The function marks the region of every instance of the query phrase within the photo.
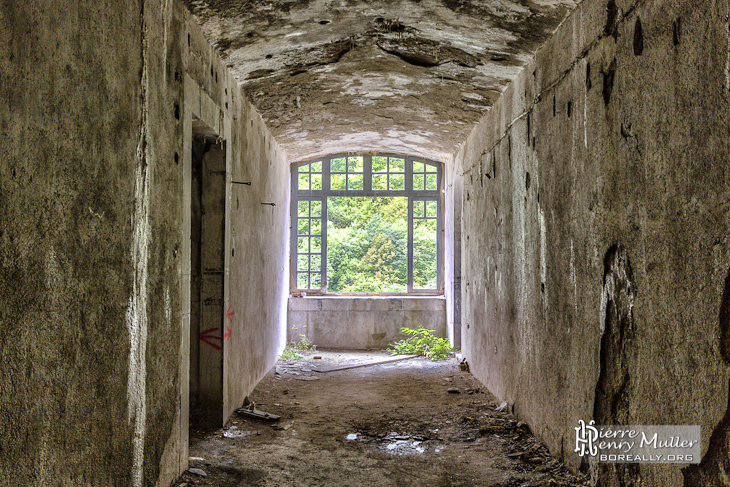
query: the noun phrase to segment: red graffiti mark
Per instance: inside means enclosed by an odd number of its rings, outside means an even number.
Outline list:
[[[230,339],[231,335],[231,330],[226,324],[226,332],[224,335],[225,340],[227,341]]]
[[[231,306],[229,306],[227,313],[226,311],[226,316],[229,320],[231,322],[233,321],[232,317],[235,313],[236,312],[231,309]]]
[[[215,328],[211,328],[200,333],[199,338],[202,341],[211,346],[217,350],[222,350],[222,347],[214,342],[209,340],[223,340],[223,338],[219,336],[211,335],[211,333],[217,332],[219,328],[217,327]]]

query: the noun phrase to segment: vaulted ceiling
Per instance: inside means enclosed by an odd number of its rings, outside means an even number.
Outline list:
[[[292,162],[332,152],[363,151],[386,151],[417,154],[443,161],[449,160],[474,126],[526,62],[581,0],[374,0],[185,0],[209,39],[218,50]]]

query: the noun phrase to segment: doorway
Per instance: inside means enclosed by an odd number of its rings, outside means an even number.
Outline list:
[[[226,151],[225,142],[209,127],[193,117],[192,132],[191,213],[190,344],[190,436],[196,436],[221,426],[223,421],[223,360],[225,241],[225,213]]]

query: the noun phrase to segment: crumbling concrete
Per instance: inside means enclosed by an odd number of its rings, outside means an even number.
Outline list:
[[[174,0],[144,1],[121,4],[110,2],[60,2],[6,3],[0,10],[3,35],[0,39],[2,147],[0,210],[0,276],[3,372],[0,376],[0,485],[168,485],[187,465],[189,317],[190,311],[190,154],[192,114],[196,114],[226,140],[229,153],[224,202],[231,206],[230,174],[252,163],[263,168],[257,175],[256,201],[240,202],[225,232],[237,231],[237,246],[270,255],[225,274],[225,280],[248,281],[249,294],[270,296],[270,305],[252,305],[241,294],[228,294],[224,303],[236,310],[226,359],[248,391],[224,390],[224,402],[239,403],[274,362],[284,338],[278,338],[286,286],[286,218],[247,234],[240,229],[271,217],[259,202],[265,198],[287,208],[287,170],[264,170],[283,161],[281,153],[186,9]],[[245,339],[243,330],[261,335],[264,344]],[[185,90],[188,78],[197,89]],[[256,366],[246,365],[255,356]]]
[[[565,460],[576,469],[582,463],[573,450],[578,419],[634,424],[701,424],[702,453],[712,451],[710,434],[727,435],[720,424],[727,407],[728,369],[721,356],[721,337],[717,315],[730,256],[728,192],[730,178],[729,99],[724,83],[728,33],[727,2],[610,1],[586,0],[573,12],[471,134],[456,159],[463,175],[462,290],[464,351],[474,373]],[[682,465],[660,467],[644,464],[598,479],[602,485],[639,485],[682,485]]]
[[[247,1],[185,0],[215,45],[291,160],[301,160],[343,151],[381,151],[419,155],[444,162],[450,160],[458,146],[533,54],[578,3],[574,0],[543,0],[536,2],[505,0],[498,2],[455,1],[450,0],[343,2],[320,0],[301,2],[278,0],[263,2]]]

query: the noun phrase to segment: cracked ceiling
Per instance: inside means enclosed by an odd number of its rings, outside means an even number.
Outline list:
[[[335,0],[185,0],[209,39],[222,56],[292,162],[335,152],[392,152],[416,154],[442,161],[450,160],[473,127],[496,100],[508,83],[581,0],[401,0],[391,1]]]

